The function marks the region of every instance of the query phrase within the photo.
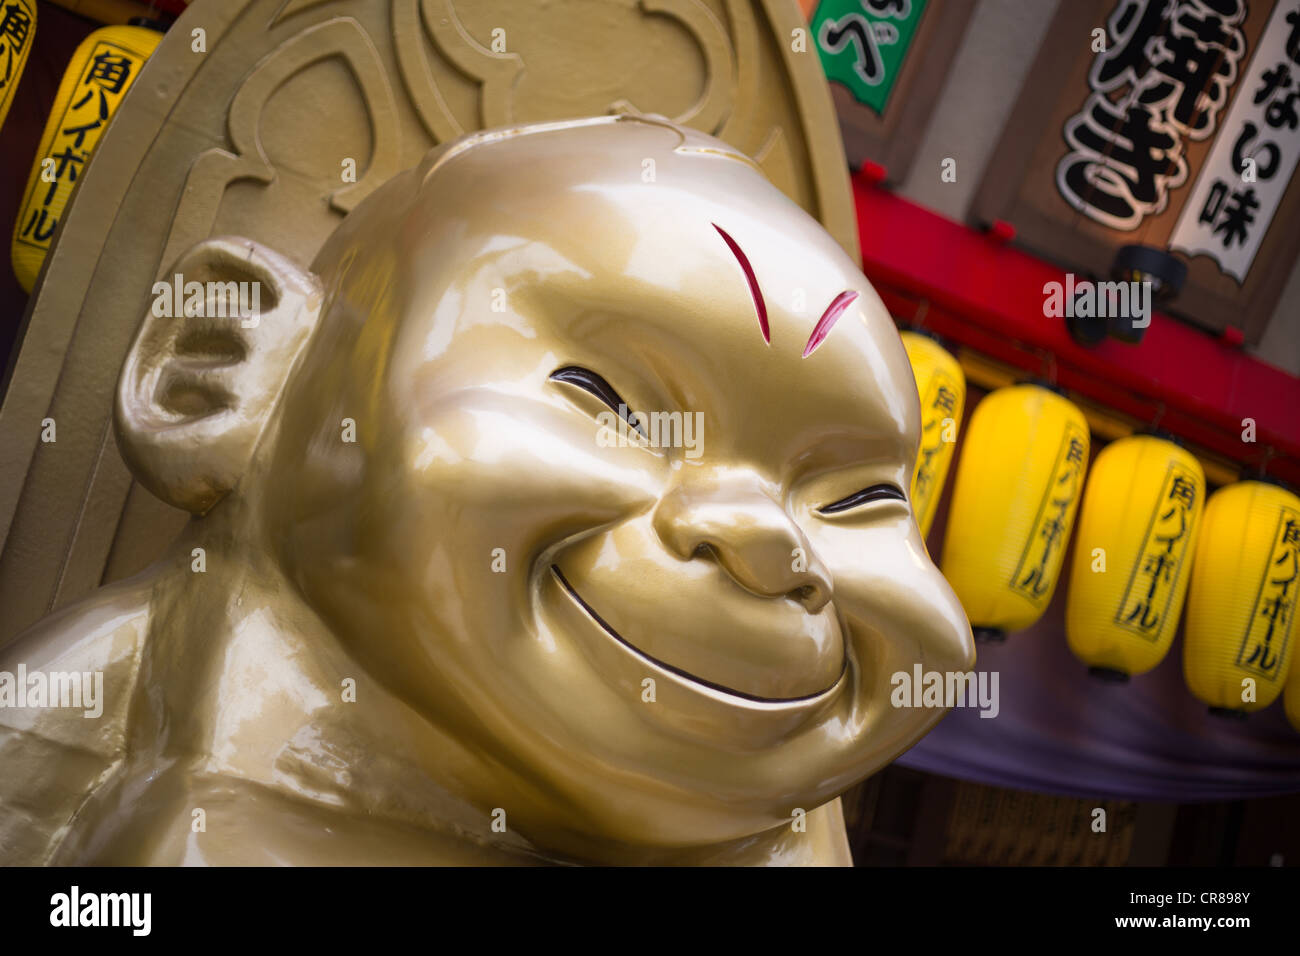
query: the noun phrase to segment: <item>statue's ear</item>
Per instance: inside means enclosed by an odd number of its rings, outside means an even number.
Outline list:
[[[322,299],[319,282],[311,273],[256,242],[243,238],[211,237],[183,254],[170,273],[153,286],[152,303],[124,364],[117,390],[115,421],[120,450],[139,481],[164,501],[195,514],[204,514],[234,487],[248,465],[289,373],[317,325]]]

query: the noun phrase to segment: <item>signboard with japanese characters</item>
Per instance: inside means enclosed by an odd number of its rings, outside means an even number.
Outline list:
[[[829,82],[850,164],[856,168],[869,160],[883,166],[892,181],[904,178],[923,134],[972,11],[973,0],[799,0],[808,23],[807,52],[818,57]]]
[[[810,27],[827,78],[846,87],[859,102],[881,115],[897,80],[902,65],[927,0],[822,0],[815,10]]]
[[[1222,128],[1174,228],[1169,248],[1193,255],[1206,255],[1214,259],[1224,273],[1244,282],[1300,159],[1300,122],[1296,102],[1300,97],[1300,3],[1276,5],[1241,83],[1249,96],[1239,96],[1223,121]]]
[[[1025,82],[973,204],[970,217],[979,224],[1003,219],[1016,228],[1020,244],[1068,267],[1106,277],[1119,247],[1136,243],[1177,255],[1190,268],[1183,292],[1164,309],[1214,331],[1236,325],[1252,343],[1263,334],[1300,247],[1300,231],[1286,226],[1300,210],[1300,191],[1294,175],[1300,155],[1300,0],[1082,0],[1061,4]]]

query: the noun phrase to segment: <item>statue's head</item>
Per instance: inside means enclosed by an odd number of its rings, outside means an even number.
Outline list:
[[[654,120],[607,119],[479,134],[440,148],[369,197],[338,228],[307,271],[250,240],[208,239],[175,265],[185,281],[260,282],[260,312],[250,320],[148,317],[122,375],[116,416],[122,448],[141,481],[163,498],[198,515],[237,514],[237,538],[270,558],[373,678],[481,758],[481,777],[463,784],[507,811],[528,835],[562,830],[661,846],[711,842],[772,828],[833,797],[909,747],[941,713],[890,706],[892,673],[967,670],[974,658],[960,604],[928,557],[906,497],[919,437],[919,407],[908,359],[885,309],[857,267],[824,230],[725,143]]]

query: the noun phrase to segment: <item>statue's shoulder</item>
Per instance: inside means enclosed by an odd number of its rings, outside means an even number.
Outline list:
[[[127,715],[140,673],[141,655],[148,632],[150,584],[132,580],[102,589],[40,622],[0,650],[0,765],[6,769],[0,776],[0,859],[12,864],[44,862],[53,853],[84,802],[116,769],[126,752]]]

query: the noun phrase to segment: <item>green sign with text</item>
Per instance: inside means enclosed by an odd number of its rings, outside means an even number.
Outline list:
[[[848,88],[857,100],[881,114],[896,83],[905,57],[925,7],[926,0],[821,0],[813,14],[810,26],[826,76]]]

